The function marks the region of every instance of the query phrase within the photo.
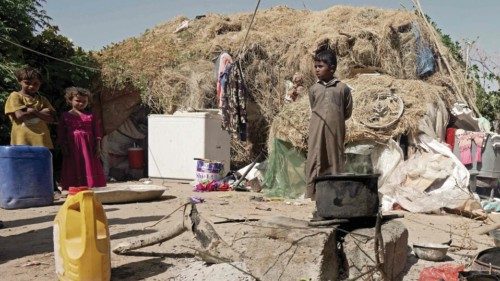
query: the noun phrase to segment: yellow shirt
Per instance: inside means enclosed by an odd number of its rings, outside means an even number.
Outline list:
[[[49,101],[44,97],[38,94],[32,97],[16,92],[12,92],[9,96],[5,104],[5,112],[9,117],[12,123],[11,136],[11,145],[21,145],[44,146],[50,149],[54,148],[50,136],[50,132],[46,122],[37,117],[28,119],[24,121],[17,120],[14,115],[15,111],[30,108],[40,111],[44,109],[48,109],[53,112],[55,111]]]

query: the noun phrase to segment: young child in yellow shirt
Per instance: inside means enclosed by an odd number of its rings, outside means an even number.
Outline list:
[[[16,71],[16,77],[21,88],[19,91],[10,94],[5,104],[5,114],[8,115],[12,123],[11,136],[11,145],[20,145],[43,146],[53,150],[53,144],[50,136],[50,132],[47,123],[55,122],[54,115],[55,111],[53,107],[47,99],[39,94],[38,91],[42,82],[42,76],[38,70],[30,67],[26,67]]]

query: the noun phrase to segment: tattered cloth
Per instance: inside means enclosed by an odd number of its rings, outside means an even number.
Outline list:
[[[227,65],[225,71],[221,74],[220,79],[223,89],[221,98],[222,122],[222,129],[223,129],[238,137],[242,141],[246,141],[247,135],[247,124],[246,101],[246,90],[241,69],[237,63]]]

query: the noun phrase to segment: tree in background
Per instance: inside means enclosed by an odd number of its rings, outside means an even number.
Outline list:
[[[50,23],[50,18],[43,9],[44,0],[2,0],[0,7],[0,144],[4,145],[10,143],[10,122],[4,112],[4,104],[9,94],[19,88],[14,72],[19,68],[28,64],[41,70],[44,79],[40,93],[49,99],[56,109],[60,112],[65,106],[63,94],[64,88],[71,86],[91,87],[92,82],[98,73],[90,69],[79,67],[44,56],[15,45],[17,44],[47,55],[76,64],[91,67],[97,64],[89,53],[74,45],[67,37],[58,34],[58,27]]]
[[[500,66],[498,65],[500,58],[495,59],[477,46],[471,50],[469,58],[470,62],[474,65],[470,67],[469,71],[475,81],[477,90],[477,104],[483,115],[491,121],[500,120]],[[470,48],[474,44],[471,44],[465,48]]]
[[[459,42],[453,40],[450,36],[446,34],[426,15],[427,18],[436,29],[436,31],[440,34],[442,42],[449,50],[455,59],[465,67],[472,63],[470,67],[468,67],[465,74],[470,78],[475,85],[476,100],[476,104],[482,116],[491,121],[498,120],[500,109],[500,74],[498,66],[485,52],[476,48],[474,54],[470,55],[468,50],[469,46],[462,47]],[[492,85],[497,88],[492,90]]]

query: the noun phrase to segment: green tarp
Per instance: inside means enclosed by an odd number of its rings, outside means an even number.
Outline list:
[[[281,197],[295,199],[305,193],[306,184],[305,175],[305,166],[306,156],[298,150],[293,148],[291,144],[276,138],[273,143],[273,147],[268,159],[267,168],[264,181],[265,189],[263,190],[266,195],[272,197]]]

